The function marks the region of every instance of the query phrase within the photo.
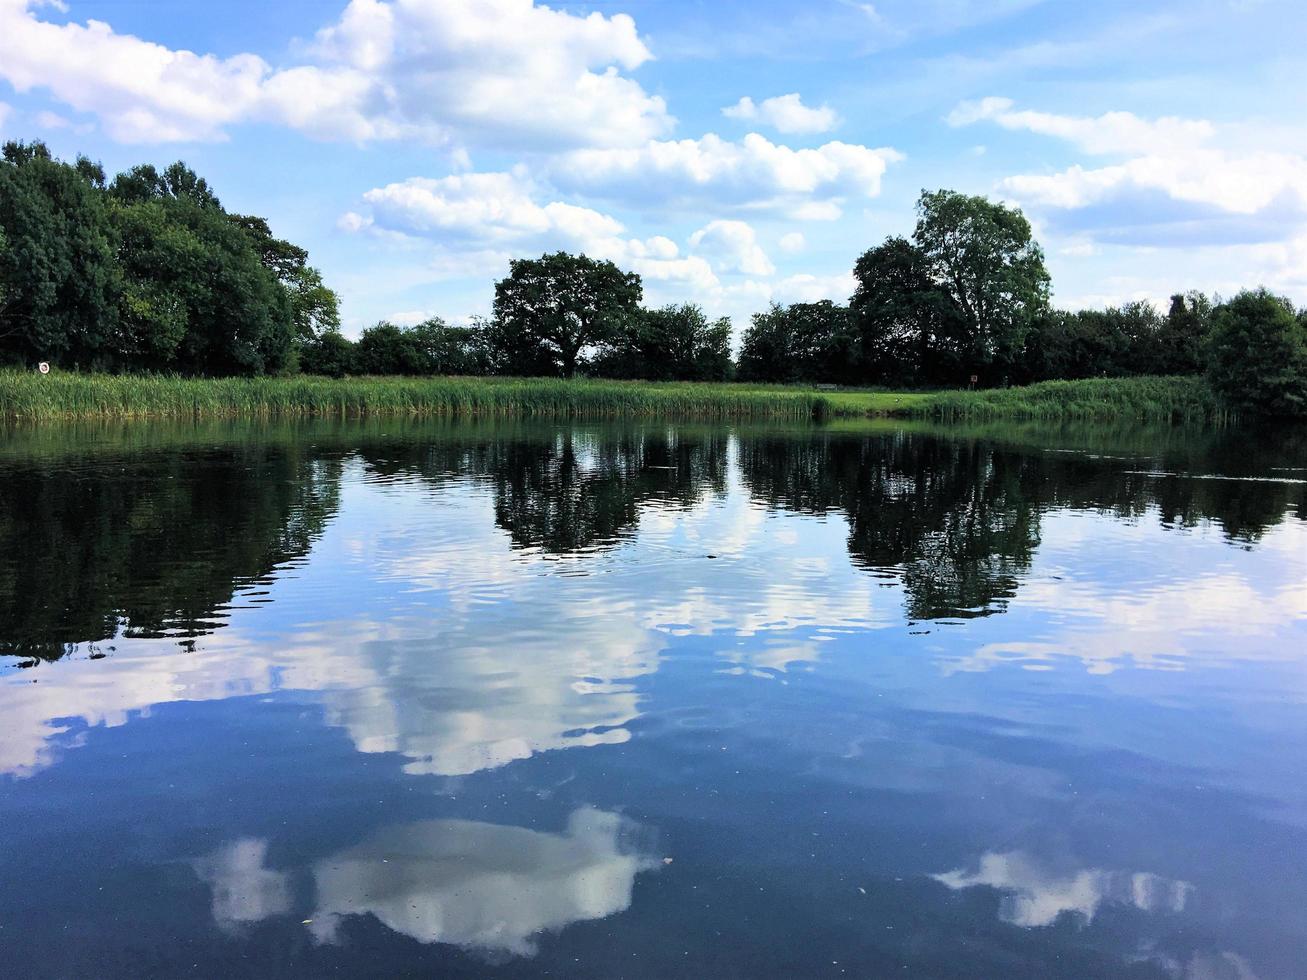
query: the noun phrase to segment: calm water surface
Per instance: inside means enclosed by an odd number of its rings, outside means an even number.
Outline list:
[[[1307,438],[1302,431],[808,429],[391,422],[260,428],[225,426],[18,430],[0,434],[0,967],[5,976],[461,975],[599,977],[1303,977],[1307,960]]]

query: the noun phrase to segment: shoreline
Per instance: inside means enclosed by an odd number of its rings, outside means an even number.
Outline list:
[[[894,391],[749,384],[738,382],[668,382],[506,377],[389,377],[185,378],[172,376],[59,373],[47,375],[9,369],[0,371],[0,422],[17,423],[53,421],[122,420],[406,417],[645,418],[782,421],[875,418],[918,418],[945,422],[1008,419],[1228,422],[1234,418],[1217,403],[1205,381],[1195,377],[1147,377],[1044,382],[1022,387],[973,391]]]

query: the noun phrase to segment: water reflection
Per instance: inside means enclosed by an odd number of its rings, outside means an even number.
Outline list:
[[[759,430],[684,426],[365,423],[231,431],[218,427],[139,447],[108,437],[33,447],[17,437],[0,446],[3,493],[0,618],[0,772],[0,810],[13,835],[0,900],[42,909],[31,935],[17,937],[16,974],[86,975],[106,947],[126,952],[98,975],[132,975],[147,945],[164,975],[211,955],[213,971],[319,976],[335,972],[478,973],[495,957],[506,973],[677,974],[816,975],[836,962],[861,975],[1292,976],[1307,947],[1303,779],[1307,554],[1303,483],[1262,477],[1299,464],[1300,438],[1213,433],[935,432],[908,428]],[[676,863],[655,877],[641,827],[656,829]],[[74,554],[85,526],[108,529],[84,555]],[[38,548],[40,496],[57,530]],[[61,947],[64,922],[86,930]],[[142,924],[119,938],[118,914]]]
[[[432,820],[384,829],[358,845],[319,862],[313,870],[318,902],[309,928],[317,942],[336,942],[348,917],[370,914],[394,931],[424,943],[447,943],[484,952],[528,956],[535,952],[534,937],[585,920],[602,919],[629,908],[636,874],[656,867],[652,858],[633,849],[632,838],[639,830],[617,814],[584,807],[572,813],[562,834],[467,820]]]
[[[978,869],[973,872],[961,869],[935,875],[935,879],[954,890],[985,886],[1005,892],[998,914],[1005,921],[1022,927],[1043,927],[1051,925],[1063,914],[1075,913],[1089,924],[1103,902],[1127,904],[1145,912],[1183,912],[1193,888],[1188,882],[1170,880],[1148,872],[1124,872],[1087,869],[1056,872],[1028,854],[1015,851],[1004,853],[987,853],[981,856]]]
[[[560,833],[472,820],[426,820],[381,828],[358,844],[324,858],[303,871],[271,869],[267,864],[268,840],[242,837],[191,863],[198,878],[210,889],[212,919],[223,932],[239,935],[245,927],[293,912],[296,878],[311,878],[315,906],[302,923],[317,944],[343,943],[353,917],[372,916],[390,930],[425,944],[444,943],[490,955],[533,956],[537,936],[581,921],[602,919],[630,908],[636,875],[662,866],[648,851],[648,832],[618,813],[582,806],[570,813]]]
[[[1079,451],[896,431],[872,436],[799,431],[787,434],[743,432],[733,440],[719,429],[653,427],[611,430],[579,428],[436,429],[426,438],[303,432],[200,448],[123,452],[112,441],[25,455],[21,437],[0,462],[0,653],[49,659],[68,653],[70,645],[132,637],[200,637],[225,623],[233,597],[259,604],[275,570],[303,558],[338,509],[343,457],[354,456],[380,484],[418,478],[434,490],[473,482],[490,487],[494,524],[507,531],[514,549],[591,559],[632,535],[641,523],[722,498],[731,479],[772,511],[838,516],[847,523],[847,553],[854,564],[902,585],[907,617],[921,620],[974,617],[1002,611],[1022,587],[1051,512],[1104,513],[1181,529],[1216,521],[1230,540],[1252,546],[1289,515],[1307,514],[1307,483],[1290,477],[1260,478],[1269,463],[1307,453],[1307,441],[1295,430],[1256,441],[1243,433],[1204,435],[1151,456]]]
[[[305,555],[338,506],[339,460],[321,456],[302,444],[253,442],[219,447],[192,446],[176,451],[126,452],[115,446],[65,447],[65,452],[0,459],[0,653],[49,659],[65,655],[70,644],[126,637],[198,637],[222,625],[234,592],[244,589],[255,602],[273,570]]]
[[[214,921],[224,932],[238,932],[243,926],[290,912],[292,905],[291,879],[286,872],[271,869],[266,866],[267,840],[244,838],[230,843],[195,861],[193,865],[197,877],[212,890],[211,908]]]

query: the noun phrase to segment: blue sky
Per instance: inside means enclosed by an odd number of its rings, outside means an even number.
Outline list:
[[[391,0],[171,3],[160,0],[0,0],[0,137],[44,140],[65,158],[84,151],[112,170],[181,158],[211,180],[228,209],[267,216],[278,233],[304,245],[340,294],[348,334],[383,317],[409,322],[434,314],[456,322],[486,311],[510,257],[562,248],[610,258],[643,274],[647,303],[691,300],[742,325],[769,302],[848,297],[855,256],[890,234],[909,234],[918,192],[938,186],[991,195],[1024,207],[1045,247],[1059,305],[1100,305],[1194,289],[1224,293],[1262,283],[1307,304],[1307,5],[1298,0],[1209,0],[1076,3],[1030,0],[819,0],[804,4],[622,0],[543,7],[524,0]]]

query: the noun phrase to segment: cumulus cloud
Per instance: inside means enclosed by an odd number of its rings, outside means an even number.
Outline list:
[[[835,111],[826,104],[815,108],[804,105],[798,92],[765,99],[760,103],[755,103],[750,97],[742,97],[736,104],[722,108],[722,114],[729,118],[767,125],[784,134],[807,134],[828,132],[836,126],[839,120]]]
[[[626,236],[623,224],[611,215],[561,201],[538,202],[539,189],[522,173],[463,173],[439,178],[415,177],[368,191],[363,195],[371,214],[346,213],[339,223],[347,231],[370,231],[430,239],[445,244],[459,242],[482,248],[512,248],[518,252],[563,248],[614,262],[650,280],[682,282],[691,288],[710,288],[718,282],[706,258],[682,254],[676,243],[662,235],[643,239]]]
[[[1028,110],[1018,110],[1011,99],[991,97],[977,101],[960,103],[947,117],[947,122],[955,128],[989,120],[1008,130],[1024,130],[1065,140],[1093,154],[1149,153],[1196,146],[1209,140],[1216,130],[1209,121],[1166,117],[1148,121],[1130,112],[1114,111],[1094,117],[1064,115]]]
[[[715,220],[692,234],[689,240],[690,246],[698,253],[710,258],[719,270],[727,272],[737,272],[750,275],[769,276],[775,271],[775,267],[759,244],[754,229],[746,222],[735,220]]]
[[[128,35],[116,34],[108,24],[97,20],[59,25],[41,21],[28,0],[0,0],[0,75],[22,93],[38,87],[75,109],[97,115],[112,138],[128,142],[207,139],[220,139],[225,126],[249,114],[258,101],[268,66],[255,55],[243,54],[224,59],[171,49]]]
[[[783,235],[779,240],[779,247],[784,251],[790,254],[794,254],[803,251],[806,246],[806,238],[802,232],[795,231]]]
[[[0,75],[19,90],[44,89],[66,105],[97,116],[111,137],[127,142],[223,139],[230,125],[247,120],[277,121],[319,138],[361,140],[407,138],[533,148],[632,145],[665,133],[673,123],[663,102],[624,74],[652,57],[629,16],[575,15],[520,0],[445,0],[436,4],[415,0],[352,0],[338,21],[321,30],[304,51],[307,63],[278,70],[253,53],[223,58],[171,48],[116,31],[105,22],[56,24],[41,20],[32,0],[0,0]]]
[[[847,302],[855,289],[856,282],[851,272],[831,275],[796,274],[783,279],[773,287],[771,297],[774,301],[783,303],[812,302],[827,300],[842,303]]]
[[[1220,130],[1208,121],[1166,117],[1150,120],[1122,111],[1090,117],[1017,110],[1009,99],[992,98],[959,105],[947,119],[956,127],[988,120],[1010,130],[1021,130],[1058,138],[1088,153],[1124,158],[1100,167],[1077,164],[1053,173],[1012,175],[999,183],[1000,192],[1043,212],[1052,231],[1089,236],[1101,240],[1160,246],[1273,242],[1293,238],[1307,222],[1307,157],[1283,152],[1245,152],[1222,146]]]
[[[867,199],[880,195],[882,178],[889,164],[903,159],[898,151],[833,141],[816,148],[797,149],[773,143],[759,134],[750,134],[739,141],[729,141],[709,133],[698,139],[651,141],[634,148],[589,148],[562,154],[549,166],[549,176],[559,187],[593,195],[633,199],[669,207],[777,211],[808,220],[832,220],[839,217],[848,198]]]

